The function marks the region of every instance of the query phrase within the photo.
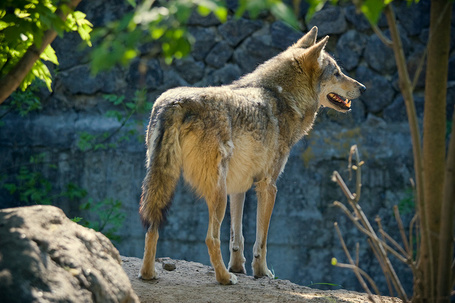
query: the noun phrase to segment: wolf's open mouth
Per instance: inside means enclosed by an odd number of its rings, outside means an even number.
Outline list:
[[[345,99],[343,98],[339,95],[335,93],[329,93],[327,96],[328,100],[334,104],[342,109],[346,109],[347,110],[351,108],[351,100]]]

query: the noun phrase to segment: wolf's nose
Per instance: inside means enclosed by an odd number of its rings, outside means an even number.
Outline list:
[[[366,87],[362,84],[360,84],[360,88],[359,89],[361,94],[365,92],[366,91]]]

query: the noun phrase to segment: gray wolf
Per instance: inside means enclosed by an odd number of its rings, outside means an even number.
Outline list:
[[[253,250],[254,259],[252,263],[254,277],[268,276],[272,278],[274,274],[267,268],[266,255],[266,245],[268,229],[277,190],[275,183],[283,170],[292,146],[311,129],[320,106],[329,107],[341,112],[348,112],[351,107],[351,99],[357,98],[365,90],[365,86],[344,74],[335,61],[324,49],[329,37],[324,38],[317,42],[317,27],[313,27],[309,32],[286,50],[257,67],[254,71],[229,85],[203,88],[184,87],[168,90],[157,99],[152,110],[146,137],[147,150],[146,161],[147,172],[143,184],[139,215],[148,228],[146,235],[143,263],[139,276],[143,279],[156,279],[155,259],[159,225],[163,220],[181,173],[184,178],[207,203],[209,214],[208,230],[206,240],[211,263],[214,268],[217,281],[222,284],[235,284],[237,279],[234,273],[245,273],[244,240],[242,233],[242,220],[245,192],[254,184],[258,200],[256,241]],[[230,250],[230,261],[227,269],[223,262],[220,247],[220,227],[227,205],[227,194],[230,199],[231,225]]]

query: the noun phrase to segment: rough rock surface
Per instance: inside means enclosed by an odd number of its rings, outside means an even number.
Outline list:
[[[142,303],[201,302],[231,302],[235,303],[252,302],[260,302],[264,303],[275,302],[311,302],[316,303],[339,302],[363,303],[368,301],[367,294],[343,290],[325,291],[297,285],[286,280],[263,278],[258,279],[242,274],[237,274],[239,284],[226,286],[216,283],[213,268],[199,263],[179,260],[172,260],[168,258],[160,258],[156,264],[156,268],[158,272],[158,279],[149,281],[140,280],[137,275],[141,265],[141,259],[130,257],[122,257],[123,267]],[[398,298],[381,297],[383,303],[402,302]],[[175,264],[175,269],[166,270],[167,264]]]
[[[127,277],[120,266],[121,260],[118,252],[107,238],[102,234],[86,228],[73,222],[66,217],[62,210],[52,206],[33,206],[27,207],[5,209],[0,211],[0,302],[139,302],[138,298],[134,292]]]

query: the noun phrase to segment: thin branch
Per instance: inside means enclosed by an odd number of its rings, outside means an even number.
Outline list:
[[[403,225],[403,223],[400,216],[399,210],[397,205],[394,205],[393,209],[396,221],[397,222],[400,233],[404,247],[404,248],[408,255],[412,257],[412,253],[408,241],[407,243],[407,239]]]
[[[375,246],[370,238],[367,239],[369,245],[373,252],[376,258],[377,259],[382,270],[386,279],[387,286],[388,286],[390,296],[394,296],[394,293],[391,280],[390,274],[388,271],[383,259],[381,258],[378,250],[376,246]]]
[[[416,87],[417,83],[424,66],[425,60],[427,53],[428,47],[425,47],[424,51],[421,58],[420,57],[419,63],[415,72],[414,75],[412,82],[412,91],[414,91]]]
[[[358,267],[354,265],[354,262],[348,250],[343,238],[337,222],[335,222],[334,225],[341,244],[344,251],[350,263],[353,267],[354,274],[355,274],[359,282],[362,286],[368,295],[370,301],[375,302],[376,302],[374,299],[372,294],[361,274]]]
[[[355,265],[348,264],[342,263],[338,263],[335,265],[341,268],[346,268],[350,269],[354,271],[358,271],[362,276],[366,278],[374,290],[379,296],[379,300],[382,302],[383,302],[381,296],[380,298],[380,293],[378,288],[373,279],[363,270],[359,267]],[[375,302],[374,299],[369,297],[373,302]]]
[[[386,240],[393,244],[402,255],[409,258],[409,257],[408,253],[404,250],[402,246],[395,241],[388,233],[384,231],[383,227],[380,221],[380,220],[379,216],[376,220],[378,224],[379,229],[379,233],[383,236],[383,241],[386,242]]]
[[[347,198],[348,200],[353,201],[355,198],[352,194],[349,189],[340,175],[337,171],[334,171],[332,177],[332,181],[337,182],[340,187]]]
[[[377,242],[380,242],[382,246],[396,257],[402,262],[406,264],[408,264],[407,259],[391,247],[386,243],[385,243],[374,234],[373,234],[360,224],[358,218],[354,217],[344,205],[338,201],[335,201],[334,204],[335,206],[340,207],[343,211],[348,217],[356,226],[359,230],[360,231]]]
[[[389,38],[384,35],[382,31],[381,31],[377,25],[373,24],[371,24],[371,26],[374,32],[378,37],[387,47],[391,48],[393,47],[393,43]]]

